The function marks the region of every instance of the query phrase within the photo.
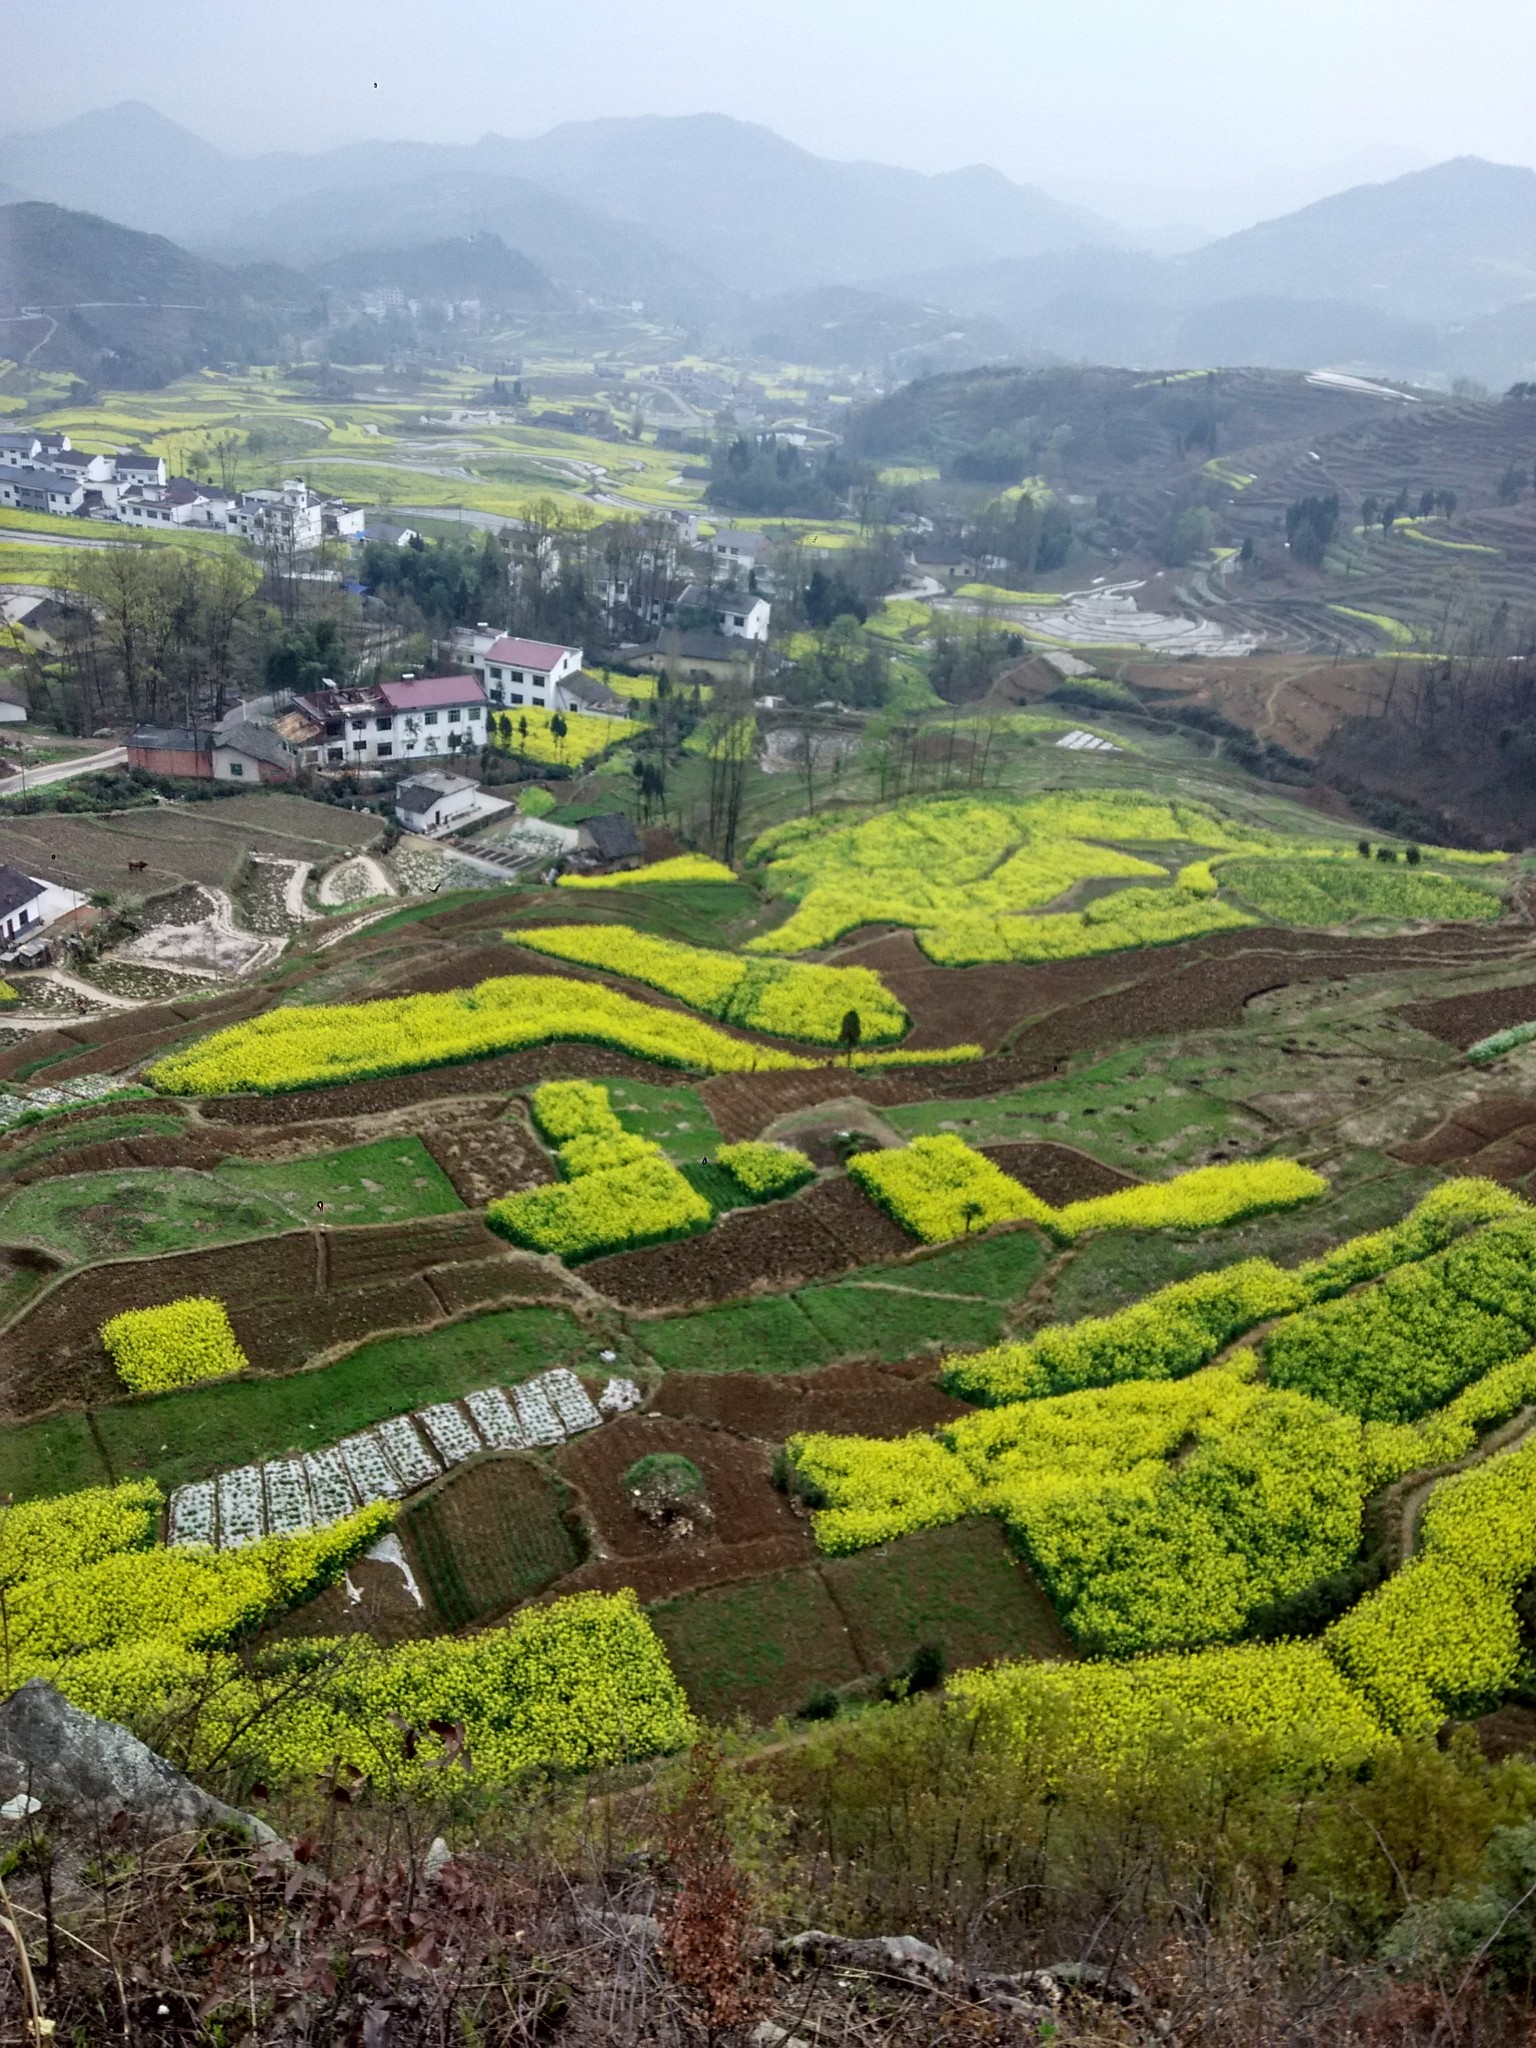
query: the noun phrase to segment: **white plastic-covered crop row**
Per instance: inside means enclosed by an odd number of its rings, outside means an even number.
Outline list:
[[[169,1543],[237,1548],[261,1539],[327,1525],[372,1502],[400,1498],[481,1451],[551,1446],[639,1403],[639,1391],[630,1380],[610,1380],[596,1407],[574,1372],[559,1367],[512,1388],[492,1387],[388,1420],[315,1452],[252,1464],[176,1489],[170,1502]]]

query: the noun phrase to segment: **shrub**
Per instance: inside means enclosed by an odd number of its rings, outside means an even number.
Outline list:
[[[815,1176],[815,1167],[805,1154],[791,1147],[761,1141],[746,1141],[720,1147],[715,1157],[752,1200],[770,1200],[786,1196]]]
[[[622,1484],[630,1494],[662,1494],[681,1500],[702,1494],[705,1489],[704,1478],[698,1466],[682,1454],[661,1452],[644,1455],[625,1472]]]
[[[1469,1061],[1478,1065],[1486,1064],[1536,1038],[1536,1020],[1517,1024],[1482,1038],[1469,1047],[1466,1055]]]
[[[250,1364],[236,1338],[223,1302],[207,1297],[188,1297],[160,1307],[123,1311],[102,1326],[100,1336],[121,1379],[133,1392],[155,1392],[245,1371]]]
[[[556,799],[552,793],[537,785],[523,789],[518,798],[518,809],[524,815],[537,819],[547,818],[557,807]]]
[[[910,1232],[924,1242],[940,1242],[1001,1221],[1023,1219],[1049,1224],[1055,1214],[1051,1207],[985,1157],[949,1133],[915,1139],[907,1147],[861,1153],[848,1160],[848,1172]]]

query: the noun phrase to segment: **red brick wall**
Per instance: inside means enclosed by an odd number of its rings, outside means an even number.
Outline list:
[[[213,772],[212,753],[130,746],[127,751],[129,765],[157,774],[172,777],[211,779]]]

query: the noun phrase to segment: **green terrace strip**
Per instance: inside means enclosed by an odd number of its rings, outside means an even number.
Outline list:
[[[1328,927],[1361,917],[1404,921],[1494,921],[1504,913],[1503,899],[1493,890],[1418,867],[1358,859],[1350,860],[1235,860],[1222,863],[1217,870],[1222,888],[1232,888],[1251,908],[1285,923]]]
[[[844,1020],[851,1011],[860,1019],[860,1043],[883,1044],[899,1041],[911,1021],[876,973],[867,969],[756,961],[656,937],[622,925],[572,925],[513,929],[503,936],[532,950],[639,981],[721,1020],[773,1035],[828,1045],[840,1043]]]

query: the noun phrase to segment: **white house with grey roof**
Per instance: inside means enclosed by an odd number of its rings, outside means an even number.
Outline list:
[[[84,502],[86,486],[77,475],[40,467],[30,467],[0,470],[0,507],[59,515],[67,515],[78,511]]]
[[[89,900],[85,895],[56,883],[44,881],[4,864],[0,864],[0,953],[36,935],[62,918],[84,907]]]
[[[395,794],[395,818],[401,830],[427,836],[477,815],[481,807],[478,786],[474,780],[433,771],[416,775],[398,785]]]

